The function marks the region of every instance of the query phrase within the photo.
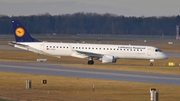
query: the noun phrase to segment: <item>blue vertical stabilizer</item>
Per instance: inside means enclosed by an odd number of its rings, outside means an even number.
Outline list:
[[[39,42],[39,41],[31,37],[29,34],[21,24],[18,20],[12,20],[13,30],[14,28],[14,33],[16,41],[17,42]]]

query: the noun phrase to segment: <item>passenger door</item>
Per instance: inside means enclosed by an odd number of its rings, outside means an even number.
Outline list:
[[[147,55],[150,56],[151,56],[151,48],[148,48],[147,51]]]
[[[40,44],[40,51],[44,51],[44,44]]]

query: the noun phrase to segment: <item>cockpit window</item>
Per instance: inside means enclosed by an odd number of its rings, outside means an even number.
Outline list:
[[[161,52],[163,51],[159,49],[155,49],[155,52]]]

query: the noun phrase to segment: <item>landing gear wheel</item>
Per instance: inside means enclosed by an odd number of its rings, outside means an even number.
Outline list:
[[[94,61],[93,60],[89,60],[88,63],[88,65],[93,65],[94,63]]]
[[[153,66],[153,63],[150,63],[150,66]]]

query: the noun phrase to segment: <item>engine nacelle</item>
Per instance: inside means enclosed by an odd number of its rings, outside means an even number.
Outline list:
[[[110,55],[104,55],[101,59],[102,63],[115,63],[116,61],[115,57]]]

